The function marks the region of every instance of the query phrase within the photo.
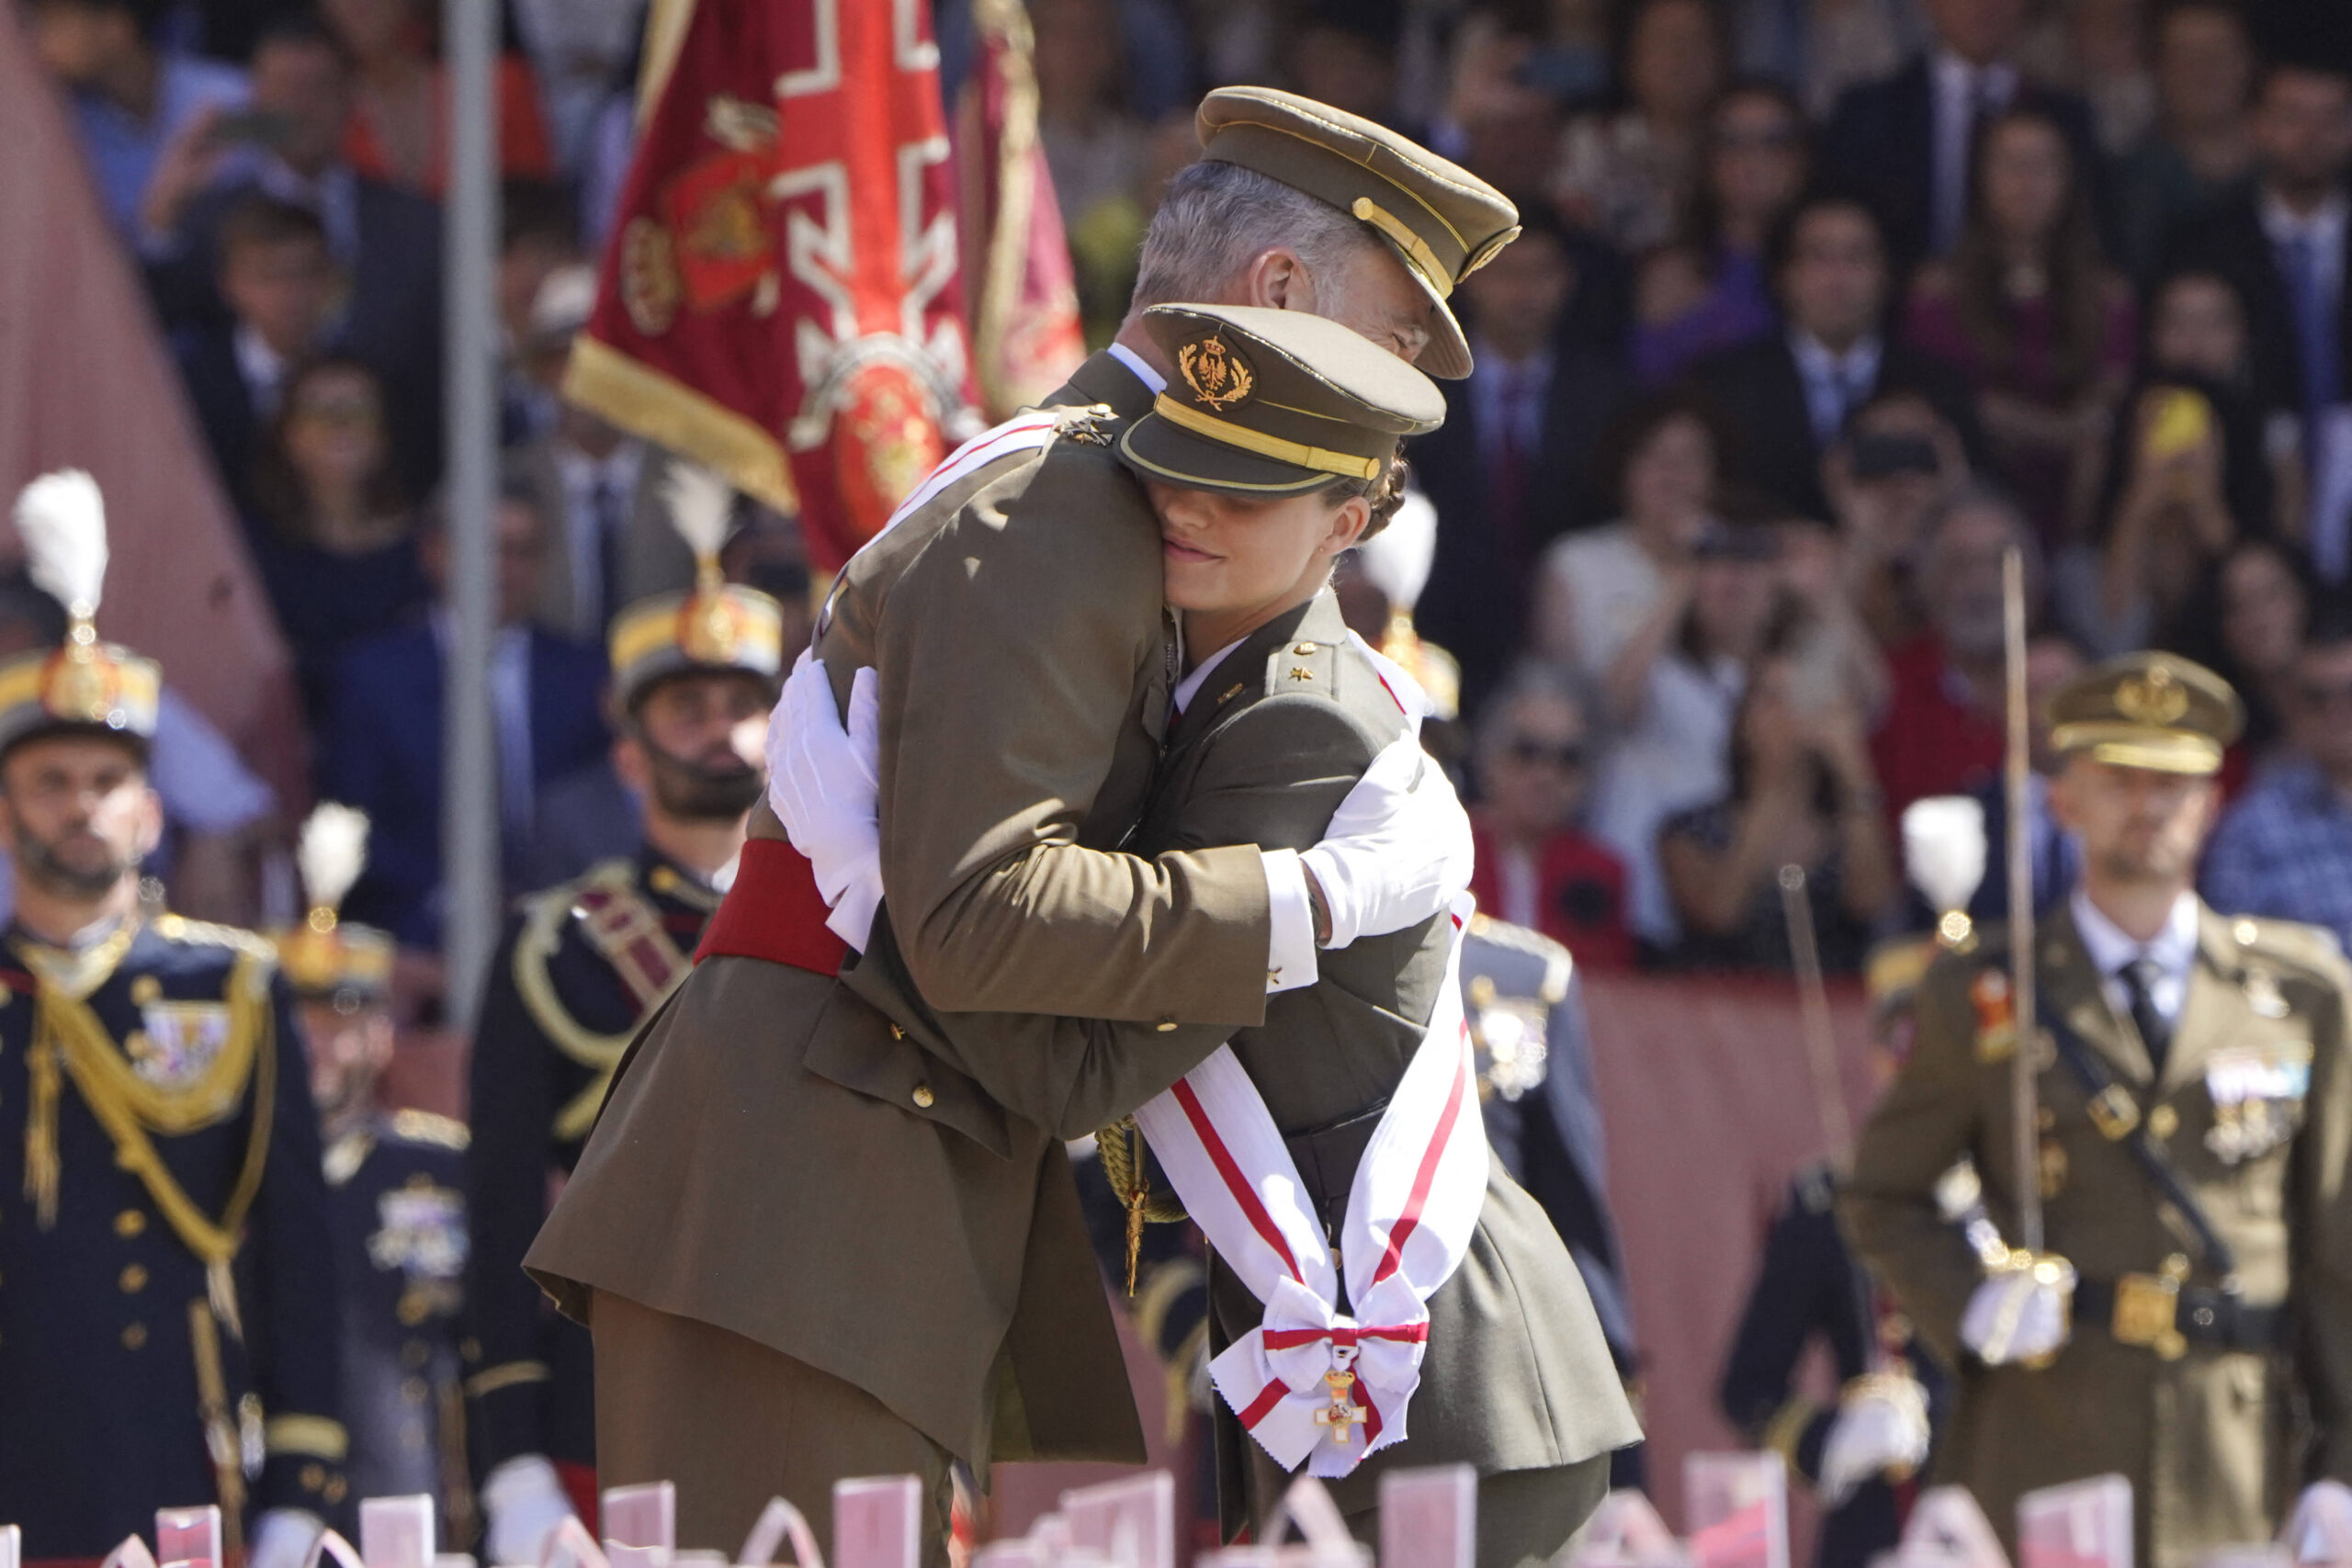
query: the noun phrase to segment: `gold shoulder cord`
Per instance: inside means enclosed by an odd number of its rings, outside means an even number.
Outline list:
[[[96,982],[74,994],[44,980],[36,996],[36,1016],[28,1063],[33,1084],[27,1132],[27,1195],[43,1229],[54,1227],[60,1177],[55,1122],[60,1064],[115,1145],[118,1166],[135,1174],[180,1240],[205,1264],[213,1309],[233,1335],[243,1337],[229,1264],[238,1248],[242,1225],[262,1182],[272,1130],[277,1064],[274,1018],[268,1003],[268,961],[250,953],[238,957],[226,998],[230,1022],[220,1053],[196,1081],[183,1089],[164,1089],[141,1077],[85,1000]],[[207,1216],[179,1186],[149,1135],[179,1136],[228,1119],[243,1104],[248,1081],[252,1086],[252,1122],[243,1166],[220,1219]]]
[[[557,1137],[569,1143],[583,1137],[594,1123],[617,1066],[636,1032],[636,1023],[616,1033],[599,1033],[581,1026],[564,1007],[548,973],[548,964],[560,948],[562,932],[574,905],[568,887],[542,894],[531,906],[516,943],[513,967],[517,990],[527,1012],[560,1053],[594,1074],[590,1083],[559,1111],[552,1127]],[[688,966],[681,954],[661,996],[650,999],[644,1010],[649,1014],[685,974]]]
[[[1131,1299],[1135,1294],[1143,1227],[1148,1223],[1174,1224],[1189,1218],[1180,1200],[1172,1196],[1154,1197],[1145,1165],[1143,1138],[1132,1115],[1096,1133],[1097,1152],[1106,1179],[1126,1212],[1126,1293]]]

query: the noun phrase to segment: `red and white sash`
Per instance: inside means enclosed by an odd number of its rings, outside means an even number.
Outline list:
[[[1252,1436],[1282,1466],[1328,1479],[1348,1475],[1363,1458],[1407,1437],[1407,1406],[1418,1384],[1430,1325],[1426,1302],[1462,1262],[1484,1206],[1489,1160],[1459,987],[1459,952],[1472,903],[1457,899],[1445,975],[1430,1022],[1354,1174],[1340,1245],[1351,1314],[1338,1311],[1338,1276],[1319,1218],[1265,1102],[1229,1047],[1222,1047],[1180,1082],[1136,1111],[1137,1124],[1216,1255],[1264,1305],[1263,1321],[1211,1364],[1214,1385]]]

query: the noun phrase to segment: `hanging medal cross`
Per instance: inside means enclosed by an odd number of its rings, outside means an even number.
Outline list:
[[[1354,1402],[1352,1392],[1356,1378],[1349,1365],[1353,1354],[1346,1350],[1335,1350],[1336,1367],[1322,1376],[1329,1392],[1330,1404],[1315,1415],[1316,1425],[1329,1427],[1333,1443],[1343,1446],[1350,1444],[1351,1427],[1368,1420],[1367,1412]]]

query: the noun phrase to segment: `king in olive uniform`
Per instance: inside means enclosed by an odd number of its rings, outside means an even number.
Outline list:
[[[323,1521],[338,1518],[346,1496],[334,1280],[320,1150],[297,1019],[269,944],[249,933],[141,912],[139,863],[162,829],[146,771],[162,679],[156,663],[98,638],[92,626],[107,557],[102,501],[87,475],[64,472],[34,481],[16,506],[33,581],[64,604],[73,618],[66,646],[0,663],[0,832],[18,875],[17,912],[0,953],[0,1517],[21,1527],[26,1559],[97,1559],[166,1507],[218,1503],[232,1551],[241,1533],[254,1568],[297,1568]]]
[[[731,495],[707,475],[685,469],[669,499],[673,521],[699,557],[696,587],[640,601],[616,616],[607,637],[614,683],[615,768],[641,803],[644,846],[524,901],[493,960],[474,1044],[469,1182],[473,1234],[470,1303],[478,1363],[469,1380],[492,1562],[536,1561],[546,1530],[591,1495],[595,1458],[592,1351],[587,1331],[555,1314],[521,1266],[546,1213],[551,1192],[572,1169],[637,1025],[682,979],[742,844],[744,820],[762,786],[758,742],[782,664],[782,608],[764,593],[722,581],[717,556],[727,534]]]
[[[305,822],[296,855],[310,903],[304,920],[272,936],[300,1010],[311,1066],[310,1089],[322,1121],[330,1222],[343,1305],[343,1374],[352,1492],[361,1498],[425,1495],[437,1502],[439,1538],[457,1548],[472,1544],[476,1512],[466,1459],[462,1392],[463,1282],[469,1239],[462,1184],[467,1129],[452,1119],[413,1109],[389,1111],[379,1103],[378,1088],[396,1049],[390,998],[396,942],[389,932],[340,919],[340,904],[364,868],[368,818],[348,806],[322,802]]]
[[[1937,1213],[1935,1182],[1959,1156],[1973,1156],[1991,1220],[2014,1241],[2018,1210],[2010,1076],[2021,1021],[2013,1015],[2004,931],[1939,961],[1921,987],[1914,1054],[1864,1129],[1839,1211],[1860,1251],[1936,1352],[1959,1370],[1957,1401],[1938,1471],[1970,1488],[2007,1540],[2023,1492],[2112,1472],[2133,1483],[2139,1559],[2154,1568],[2186,1568],[2214,1548],[2270,1540],[2299,1491],[2352,1474],[2352,970],[2330,936],[2312,927],[2219,916],[2195,897],[2192,877],[2217,802],[2213,776],[2242,720],[2236,695],[2211,671],[2164,654],[2133,654],[2096,668],[2052,694],[2053,810],[2084,846],[2082,884],[2036,938],[2039,1176],[2049,1250],[2034,1257],[1972,1246]]]

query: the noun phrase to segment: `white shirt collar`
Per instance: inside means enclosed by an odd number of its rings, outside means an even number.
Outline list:
[[[1876,333],[1867,333],[1857,340],[1842,357],[1834,354],[1815,337],[1800,327],[1791,326],[1788,330],[1789,345],[1801,371],[1815,378],[1838,378],[1849,372],[1873,379],[1882,353],[1882,341]]]
[[[1206,658],[1177,685],[1172,694],[1172,705],[1179,716],[1183,712],[1216,667],[1244,641],[1246,637],[1227,645]]]
[[[2192,891],[2180,893],[2163,927],[2154,938],[2143,944],[2122,931],[2093,903],[2085,888],[2078,885],[2070,897],[2070,908],[2084,946],[2102,979],[2111,978],[2128,964],[2143,958],[2153,961],[2165,978],[2184,981],[2195,963],[2199,938],[2199,902]]]
[[[2266,186],[2260,196],[2261,225],[2274,244],[2296,238],[2311,239],[2323,255],[2332,254],[2340,247],[2348,210],[2346,198],[2342,192],[2332,192],[2316,209],[2305,215],[2295,211]]]
[[[1996,107],[2005,107],[2017,89],[2018,71],[2014,65],[2001,61],[1979,67],[1946,49],[1937,48],[1933,55],[1933,71],[1939,93],[1964,104],[1970,103],[1972,90],[1981,85]]]
[[[1126,345],[1114,341],[1108,346],[1108,352],[1129,368],[1155,396],[1165,390],[1167,379],[1135,351]]]
[[[273,412],[286,367],[286,359],[270,347],[256,330],[247,323],[239,322],[232,332],[232,348],[240,375],[254,394],[256,412],[266,417]]]

